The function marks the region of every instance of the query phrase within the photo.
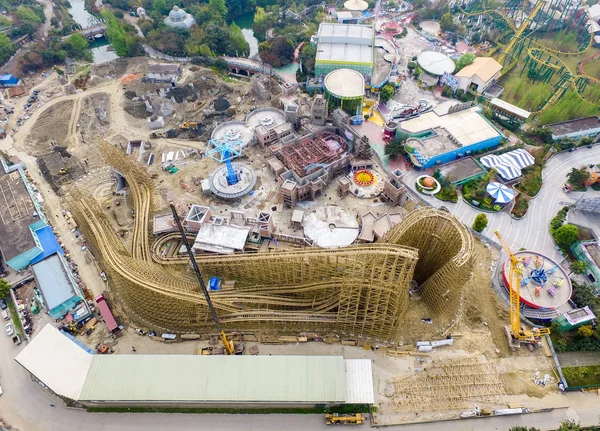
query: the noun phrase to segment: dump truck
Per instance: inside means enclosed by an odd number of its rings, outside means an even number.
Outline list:
[[[327,425],[360,425],[364,423],[365,419],[360,413],[346,414],[340,414],[335,413],[331,414],[325,414],[325,420]]]

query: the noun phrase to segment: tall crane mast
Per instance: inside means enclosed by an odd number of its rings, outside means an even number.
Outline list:
[[[498,231],[494,231],[502,247],[508,256],[510,265],[509,273],[507,278],[509,285],[508,287],[510,296],[510,314],[511,334],[514,339],[522,342],[537,343],[537,338],[543,335],[549,335],[551,331],[547,328],[535,328],[532,330],[522,330],[520,323],[520,278],[521,270],[519,264],[520,263]]]
[[[221,326],[219,319],[210,297],[209,293],[205,284],[186,235],[176,210],[174,203],[170,201],[170,207],[175,221],[184,244],[193,268],[199,284],[204,295],[212,316],[214,322],[224,347],[226,353],[231,355],[234,354],[234,349],[233,342],[227,339],[227,337]]]

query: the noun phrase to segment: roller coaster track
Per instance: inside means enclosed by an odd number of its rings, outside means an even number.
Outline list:
[[[284,331],[291,328],[345,331],[391,339],[397,337],[408,302],[408,291],[411,279],[419,279],[424,300],[438,321],[448,325],[453,321],[462,302],[462,287],[471,273],[472,238],[463,225],[447,212],[429,209],[412,212],[402,225],[396,226],[390,234],[390,240],[374,244],[363,244],[340,249],[306,248],[288,251],[226,255],[200,254],[195,258],[205,274],[236,283],[223,285],[223,290],[210,294],[222,322],[230,329],[255,329],[269,327]],[[133,230],[133,244],[130,251],[120,240],[92,195],[77,189],[71,191],[72,211],[92,250],[96,254],[113,283],[116,292],[132,315],[151,325],[175,331],[210,331],[212,326],[205,300],[194,279],[183,273],[187,265],[186,259],[178,256],[163,256],[162,251],[167,243],[179,244],[174,234],[162,235],[150,246],[148,225],[153,208],[154,194],[151,181],[143,168],[108,144],[103,143],[100,147],[104,157],[126,178],[135,211],[136,221]]]
[[[580,75],[573,74],[567,66],[556,55],[566,56],[579,55],[587,50],[593,45],[594,39],[594,34],[590,32],[588,43],[584,48],[574,52],[566,52],[553,49],[533,40],[528,41],[536,47],[527,49],[527,55],[533,61],[545,67],[557,70],[562,69],[567,71],[556,84],[551,94],[544,102],[537,111],[533,111],[532,114],[538,114],[542,112],[562,97],[570,86],[573,90],[582,101],[586,103],[591,103],[582,96],[577,86],[576,79],[578,76],[596,81],[598,81],[584,73],[583,64],[587,61],[600,53],[597,53],[585,60],[579,67]],[[524,32],[535,17],[543,8],[546,4],[546,0],[538,0],[532,11],[529,15],[521,24],[509,42],[503,49],[497,61],[502,64],[518,42],[523,42],[522,36]],[[459,10],[467,16],[476,16],[484,14],[495,14],[502,17],[512,30],[515,31],[515,26],[503,12],[495,10],[489,10],[485,9],[481,11],[471,13],[467,12],[458,4]],[[552,64],[547,61],[541,60],[541,55],[536,56],[540,51],[542,53],[549,53],[555,56],[555,60],[560,64]],[[481,95],[470,90],[476,97]],[[526,3],[524,1],[523,12]]]

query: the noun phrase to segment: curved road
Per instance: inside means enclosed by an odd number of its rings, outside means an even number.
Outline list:
[[[578,167],[591,163],[600,163],[600,145],[596,145],[592,149],[582,148],[572,152],[564,152],[556,155],[547,162],[543,173],[544,183],[541,191],[537,197],[532,201],[527,214],[524,219],[516,220],[510,217],[508,213],[486,213],[488,225],[482,234],[497,243],[494,231],[498,230],[513,250],[524,248],[540,252],[559,262],[563,259],[556,249],[549,231],[549,224],[551,220],[563,206],[575,203],[585,193],[581,192],[572,192],[566,195],[562,190],[562,186],[565,182],[567,175],[573,167]],[[471,227],[476,215],[481,212],[467,204],[461,199],[456,203],[443,202],[437,199],[420,195],[435,207],[445,206],[467,225]],[[405,173],[405,182],[413,191],[415,180],[423,171],[411,170]],[[586,196],[600,196],[600,192],[588,189]]]

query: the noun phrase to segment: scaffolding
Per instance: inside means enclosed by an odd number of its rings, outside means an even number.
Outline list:
[[[298,176],[303,177],[321,167],[325,167],[338,159],[341,155],[347,151],[347,146],[343,137],[329,132],[323,132],[314,137],[305,137],[299,140],[297,143],[285,145],[281,148],[280,153],[284,163],[287,168],[293,170]]]
[[[429,208],[413,211],[403,222],[392,229],[383,241],[337,249],[308,248],[266,253],[223,255],[197,255],[197,263],[207,277],[218,276],[227,287],[210,295],[226,330],[273,330],[278,332],[329,331],[363,337],[369,336],[391,341],[399,336],[409,303],[409,291],[412,278],[419,282],[423,300],[436,318],[436,328],[443,334],[455,322],[462,306],[464,286],[472,270],[473,239],[463,225],[448,212]],[[203,296],[193,279],[177,272],[174,264],[184,269],[187,264],[185,257],[163,256],[160,252],[166,241],[176,241],[176,234],[160,235],[150,247],[148,224],[151,205],[143,202],[144,191],[151,197],[147,174],[141,167],[129,168],[128,163],[135,164],[130,158],[119,153],[120,169],[132,189],[141,190],[140,196],[132,200],[137,215],[136,240],[132,251],[128,250],[115,233],[101,208],[92,195],[77,189],[71,191],[71,210],[94,253],[111,279],[116,293],[134,320],[173,332],[210,332],[213,325]],[[115,155],[110,146],[102,145],[105,157],[115,163]]]
[[[425,367],[423,371],[407,378],[394,380],[390,383],[394,391],[389,403],[397,411],[433,411],[462,409],[472,407],[472,402],[496,404],[505,403],[505,389],[501,378],[494,365],[481,356],[473,356],[441,360]]]

